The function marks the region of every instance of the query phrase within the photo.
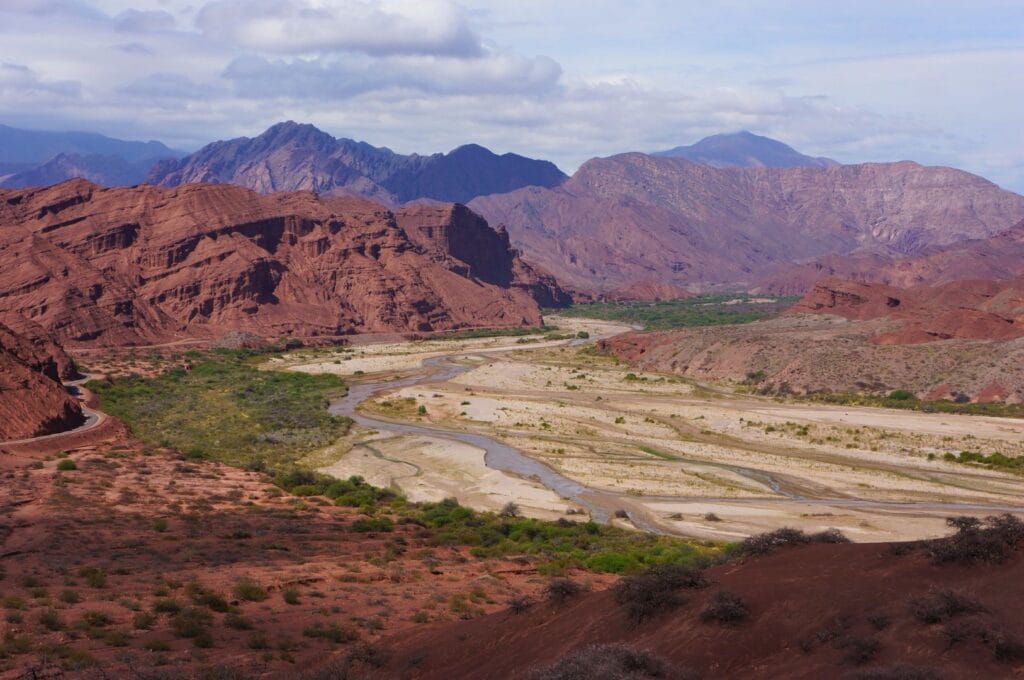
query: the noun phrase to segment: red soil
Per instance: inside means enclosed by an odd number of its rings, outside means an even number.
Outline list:
[[[983,612],[952,618],[951,625],[967,631],[969,624],[1007,641],[1024,639],[1024,619],[1019,615],[1024,599],[1019,583],[1024,574],[1024,555],[1019,553],[1001,565],[934,566],[919,552],[897,556],[886,546],[868,544],[820,545],[782,549],[771,555],[711,568],[709,588],[684,592],[689,601],[673,611],[634,626],[608,591],[586,594],[560,608],[541,602],[522,615],[503,612],[470,622],[435,625],[383,641],[391,648],[390,662],[373,677],[437,679],[526,678],[532,668],[548,665],[574,650],[595,643],[623,643],[654,652],[682,668],[694,669],[703,680],[742,678],[802,678],[855,677],[857,672],[901,663],[934,670],[946,678],[1005,678],[1024,673],[1024,656],[1010,663],[996,660],[992,645],[974,637],[953,643],[943,624],[923,624],[910,613],[910,601],[935,589],[953,589],[983,604]],[[735,626],[701,622],[698,615],[716,593],[723,590],[737,594],[749,607],[750,619]],[[873,639],[879,643],[877,654],[862,664],[846,659],[858,643]]]

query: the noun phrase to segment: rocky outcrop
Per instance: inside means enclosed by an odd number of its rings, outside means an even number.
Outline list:
[[[681,159],[626,154],[586,162],[572,178],[556,188],[526,188],[508,194],[477,198],[469,205],[491,222],[507,224],[512,242],[530,261],[557,274],[563,284],[600,293],[652,279],[691,289],[709,286],[752,287],[781,266],[816,260],[827,255],[872,251],[888,256],[919,255],[933,247],[990,238],[1020,221],[1024,213],[1024,197],[1008,192],[977,176],[949,168],[924,167],[910,162],[806,168],[715,168]],[[978,270],[973,277],[989,275]]]
[[[73,370],[70,358],[50,340],[42,336],[25,337],[7,326],[0,324],[0,441],[32,437],[62,431],[79,425],[84,419],[79,403],[69,394],[60,381],[61,377],[68,377]]]
[[[464,208],[417,207],[397,216],[383,206],[360,198],[321,198],[309,192],[262,195],[230,185],[190,185],[175,189],[146,186],[109,190],[78,180],[44,189],[0,193],[0,248],[6,265],[0,273],[0,318],[20,317],[38,324],[66,344],[150,344],[186,337],[217,337],[232,329],[268,336],[443,330],[463,327],[532,325],[540,323],[539,307],[531,294],[565,297],[555,283],[532,271],[508,246],[507,239]],[[426,222],[432,222],[433,239],[414,228]]]
[[[789,310],[791,314],[809,313],[838,315],[848,319],[863,320],[884,318],[900,322],[897,329],[877,335],[873,340],[880,344],[911,344],[952,339],[1005,340],[1024,337],[1024,279],[1004,282],[981,280],[960,281],[940,286],[899,289],[890,286],[826,278]]]
[[[304,190],[343,195],[358,195],[394,204],[423,198],[449,202],[466,202],[477,196],[510,191],[526,186],[557,186],[567,177],[550,162],[530,159],[514,154],[497,155],[479,145],[464,145],[447,154],[403,155],[348,139],[336,139],[312,126],[287,122],[275,125],[257,137],[215,142],[180,160],[166,160],[154,166],[148,177],[149,182],[169,187],[192,183],[231,183],[263,193]]]

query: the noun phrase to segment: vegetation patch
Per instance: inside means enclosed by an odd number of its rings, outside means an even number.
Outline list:
[[[535,670],[529,677],[533,680],[580,680],[586,678],[620,678],[634,680],[661,678],[672,678],[676,680],[694,680],[699,676],[694,673],[673,667],[668,662],[648,651],[622,645],[593,645],[585,647],[568,655],[549,667]]]
[[[648,330],[660,330],[699,326],[742,324],[764,319],[777,315],[797,301],[798,297],[780,297],[760,296],[739,293],[700,296],[678,300],[647,302],[604,302],[573,305],[567,309],[551,311],[567,317],[589,318],[643,325]]]
[[[569,568],[579,568],[608,573],[634,573],[655,565],[696,565],[719,553],[722,546],[711,543],[641,533],[590,522],[574,522],[564,518],[553,522],[527,518],[502,516],[497,513],[475,511],[462,506],[454,499],[416,505],[406,504],[400,498],[391,504],[391,510],[399,515],[399,523],[413,523],[430,530],[430,542],[439,545],[471,545],[471,553],[478,557],[502,557],[512,555],[535,555],[543,558],[542,572],[559,575]]]
[[[152,379],[131,375],[90,382],[87,386],[100,397],[104,410],[126,422],[135,434],[148,444],[176,448],[190,457],[216,459],[236,466],[255,465],[277,470],[291,465],[310,452],[328,446],[346,433],[351,425],[350,418],[331,416],[326,410],[330,400],[346,393],[344,382],[338,376],[259,370],[251,352],[218,350],[202,356],[189,368],[174,368]]]
[[[947,519],[947,524],[957,529],[956,534],[929,542],[928,555],[933,562],[938,564],[949,563],[971,564],[982,562],[1001,562],[1008,558],[1018,546],[1024,544],[1024,522],[1010,514],[991,516],[982,520],[967,516]]]
[[[896,390],[887,394],[835,393],[831,392],[806,395],[808,399],[825,404],[866,406],[919,411],[929,413],[944,413],[1019,418],[1024,416],[1024,404],[990,403],[975,403],[947,400],[922,400],[905,390]]]

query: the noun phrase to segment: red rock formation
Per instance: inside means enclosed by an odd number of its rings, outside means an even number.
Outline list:
[[[78,402],[72,398],[60,382],[61,373],[71,372],[71,359],[47,338],[26,338],[0,323],[0,441],[25,438],[65,430],[81,423],[83,416]]]
[[[830,254],[871,250],[893,255],[923,253],[927,248],[994,236],[1024,217],[1024,199],[979,177],[949,168],[924,167],[909,162],[812,168],[714,168],[675,158],[658,158],[635,153],[588,161],[566,183],[551,189],[532,187],[505,194],[475,198],[469,205],[488,220],[507,224],[514,244],[532,262],[558,274],[559,281],[578,289],[602,293],[643,280],[655,279],[686,288],[695,285],[753,286],[780,265],[811,261]],[[982,268],[972,276],[989,276]]]
[[[507,240],[463,208],[414,208],[397,216],[378,204],[355,198],[320,198],[308,192],[264,196],[229,185],[191,185],[173,190],[149,186],[107,190],[76,179],[55,187],[0,193],[0,249],[5,265],[0,274],[0,318],[21,317],[37,322],[65,344],[132,344],[164,342],[182,337],[215,337],[229,330],[243,330],[267,336],[439,330],[475,326],[512,326],[540,323],[539,308],[529,292],[537,289],[564,296],[554,283],[534,274],[507,245]],[[414,226],[429,211],[436,227],[447,235],[432,243],[420,233],[411,237],[398,221]]]
[[[1024,337],[1024,279],[1006,282],[981,280],[961,281],[940,286],[899,289],[890,286],[832,279],[827,279],[818,283],[808,294],[788,311],[792,314],[808,313],[833,314],[854,320],[886,318],[902,321],[898,330],[877,335],[874,340],[877,344],[913,344],[954,338],[961,339],[1005,340]]]

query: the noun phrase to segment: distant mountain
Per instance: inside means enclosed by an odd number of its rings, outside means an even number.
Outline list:
[[[37,165],[46,162],[60,154],[116,156],[132,162],[180,156],[182,154],[157,141],[142,142],[120,140],[93,133],[79,132],[55,132],[26,130],[0,125],[0,166],[7,164]]]
[[[215,142],[180,160],[169,160],[157,164],[148,176],[148,182],[168,187],[200,182],[237,184],[262,193],[282,191],[309,190],[323,194],[354,194],[394,203],[423,199],[465,203],[477,196],[506,192],[527,186],[553,187],[563,182],[567,176],[550,162],[530,159],[514,154],[497,155],[478,145],[462,146],[447,154],[403,155],[349,139],[337,139],[313,126],[289,121],[275,125],[257,137]]]
[[[0,125],[0,187],[15,188],[55,184],[73,178],[84,178],[104,186],[121,186],[139,184],[157,160],[183,155],[156,141],[142,142],[120,140],[97,134],[80,132],[53,132],[26,130]]]
[[[666,151],[656,152],[651,155],[665,157],[682,158],[713,167],[758,167],[781,168],[806,167],[826,167],[838,165],[836,161],[826,158],[808,156],[800,153],[788,145],[770,138],[744,131],[736,133],[715,135],[705,138],[690,146],[680,146]]]
[[[136,161],[129,161],[119,156],[66,154],[62,153],[42,164],[6,177],[0,184],[4,188],[21,188],[35,186],[46,186],[59,183],[73,178],[82,178],[103,186],[132,186],[140,183],[144,180],[156,160],[152,159]]]
[[[553,189],[531,188],[475,199],[469,205],[493,224],[506,224],[513,243],[529,261],[555,274],[564,285],[600,294],[643,281],[655,280],[690,290],[717,286],[752,287],[783,265],[812,261],[828,255],[872,251],[894,256],[922,254],[930,248],[973,239],[986,239],[1004,231],[1024,217],[1024,198],[975,175],[949,168],[925,167],[911,162],[835,166],[822,168],[715,168],[679,159],[633,153],[587,161],[570,180]]]

